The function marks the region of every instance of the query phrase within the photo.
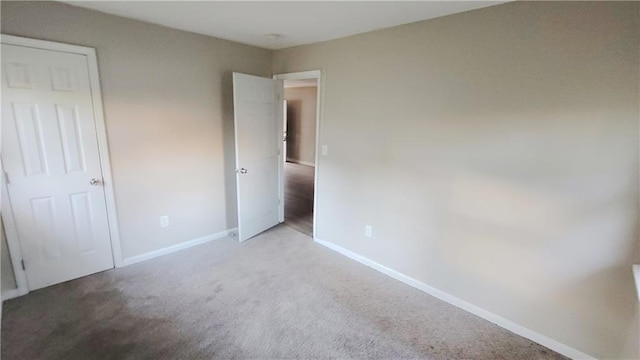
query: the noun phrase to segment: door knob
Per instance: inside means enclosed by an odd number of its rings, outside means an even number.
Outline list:
[[[242,168],[239,170],[236,171],[242,174],[245,174],[249,171],[245,168]]]
[[[90,181],[90,185],[95,186],[99,185],[100,184],[100,180],[96,179],[97,178],[92,178]]]

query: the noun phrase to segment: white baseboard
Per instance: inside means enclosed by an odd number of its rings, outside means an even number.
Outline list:
[[[10,290],[6,290],[2,291],[2,293],[1,300],[3,301],[15,298],[19,296],[20,296],[19,290],[17,289],[12,289]]]
[[[298,164],[313,167],[315,167],[315,164],[311,162],[304,161],[295,159],[287,158],[286,161],[289,162]]]
[[[381,272],[393,278],[468,312],[478,316],[512,332],[529,339],[570,358],[575,359],[595,359],[593,357],[573,348],[495,314],[438,289],[403,274],[344,248],[330,242],[316,238],[314,241],[330,249]]]
[[[175,252],[212,241],[226,237],[233,233],[237,233],[237,228],[232,228],[218,233],[209,235],[191,240],[178,244],[143,254],[127,258],[122,261],[122,266],[126,266]]]

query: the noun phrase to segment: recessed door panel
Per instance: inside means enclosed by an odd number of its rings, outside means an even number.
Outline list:
[[[77,243],[78,249],[81,253],[85,253],[94,250],[93,220],[90,194],[86,193],[71,194],[70,196],[71,208],[75,233],[75,239]]]
[[[19,154],[22,159],[25,176],[35,175],[37,174],[46,173],[46,156],[44,152],[44,145],[42,133],[42,125],[39,117],[37,105],[34,103],[13,103],[12,105],[14,116],[15,127],[20,145]]]
[[[63,149],[63,153],[66,172],[79,171],[85,171],[83,148],[79,129],[80,126],[76,106],[62,105],[56,105],[56,111],[61,141]]]
[[[55,91],[66,91],[70,92],[74,91],[73,80],[73,73],[71,68],[64,66],[51,66],[50,70],[52,85],[52,89]]]
[[[32,216],[33,224],[36,234],[37,245],[42,251],[42,257],[44,261],[46,261],[60,258],[61,255],[59,239],[56,235],[56,209],[53,197],[49,196],[47,197],[31,199]]]
[[[6,61],[4,68],[5,69],[7,86],[10,88],[19,89],[32,89],[33,87],[31,79],[31,72],[30,67],[28,63],[24,63],[12,61]]]

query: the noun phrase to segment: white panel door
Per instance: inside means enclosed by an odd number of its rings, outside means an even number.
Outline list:
[[[282,80],[275,80],[242,74],[233,73],[233,82],[235,135],[238,211],[238,233],[240,242],[246,240],[278,224],[279,220],[279,173],[281,164],[280,153],[282,142],[282,120],[283,104],[282,99],[283,87]]]
[[[110,236],[109,232],[94,118],[87,57],[83,55],[2,44],[2,159],[8,179],[9,200],[12,208],[29,286],[32,290],[112,268],[113,262]]]

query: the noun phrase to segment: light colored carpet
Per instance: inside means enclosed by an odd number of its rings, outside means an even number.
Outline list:
[[[398,359],[402,358],[451,359],[555,359],[563,357],[548,349],[456,308],[316,244],[308,237],[285,226],[279,226],[242,244],[227,238],[142,263],[104,272],[37,291],[5,303],[2,319],[2,356],[3,360],[20,359],[208,359],[335,358]]]

